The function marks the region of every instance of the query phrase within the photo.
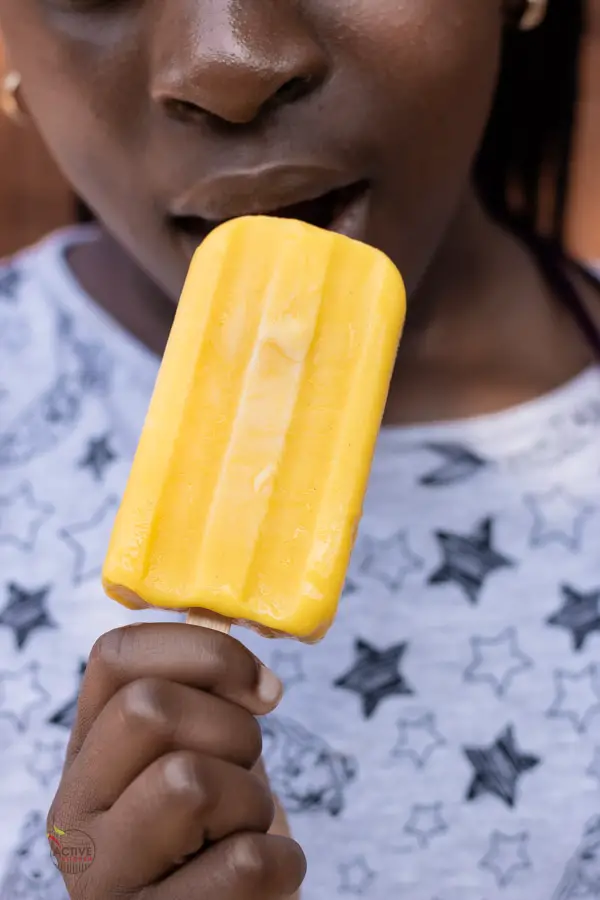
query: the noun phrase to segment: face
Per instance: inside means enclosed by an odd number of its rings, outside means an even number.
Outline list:
[[[501,0],[165,0],[0,0],[0,22],[12,67],[21,72],[25,105],[69,180],[131,254],[174,299],[178,296],[193,250],[212,227],[233,215],[277,212],[329,227],[379,247],[398,264],[411,290],[417,284],[451,220],[467,184],[470,168],[488,115],[496,77],[503,16]]]

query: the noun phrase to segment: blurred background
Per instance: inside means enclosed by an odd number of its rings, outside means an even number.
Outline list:
[[[0,257],[34,241],[54,228],[77,220],[77,207],[75,199],[53,164],[31,126],[16,126],[0,114]],[[586,39],[582,63],[582,85],[568,227],[568,243],[573,254],[583,259],[600,261],[600,0],[587,0],[590,4]],[[0,70],[5,69],[0,50]]]

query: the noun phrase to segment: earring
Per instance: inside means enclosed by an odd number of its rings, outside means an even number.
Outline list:
[[[24,109],[21,102],[19,94],[21,85],[21,74],[15,70],[11,70],[3,77],[0,95],[0,108],[4,114],[14,122],[20,122],[24,117]]]
[[[524,12],[518,26],[520,31],[528,31],[533,30],[542,24],[546,16],[548,5],[548,0],[527,0]]]

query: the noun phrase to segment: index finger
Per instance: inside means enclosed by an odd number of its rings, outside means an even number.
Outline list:
[[[263,715],[274,709],[281,697],[283,688],[278,678],[235,638],[215,631],[182,623],[143,623],[112,630],[98,639],[91,652],[79,699],[77,716],[67,751],[67,769],[79,751],[92,724],[108,701],[124,685],[140,678],[161,678],[206,691],[241,706],[254,715]]]

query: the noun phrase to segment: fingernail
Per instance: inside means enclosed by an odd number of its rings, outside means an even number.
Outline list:
[[[260,699],[265,705],[272,706],[276,706],[283,694],[283,684],[273,671],[260,663],[257,686],[257,693]]]

